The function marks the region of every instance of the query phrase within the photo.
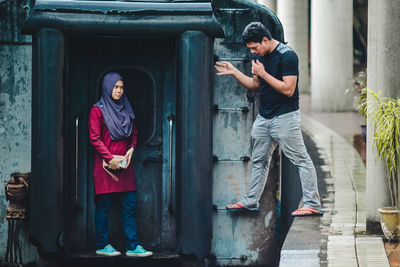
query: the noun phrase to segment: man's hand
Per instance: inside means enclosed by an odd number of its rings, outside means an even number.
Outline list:
[[[132,146],[126,153],[125,157],[123,158],[128,160],[127,161],[126,167],[127,169],[129,165],[131,161],[131,160],[134,150],[134,149]]]
[[[221,76],[222,75],[233,75],[236,69],[235,68],[230,62],[222,61],[220,62],[216,62],[216,63],[215,67],[217,71],[217,75]]]
[[[264,66],[261,62],[256,59],[257,60],[252,60],[252,74],[260,77],[266,72]]]
[[[119,164],[121,161],[122,160],[118,160],[116,158],[112,159],[108,164],[108,167],[113,170],[118,170],[119,168]]]
[[[216,62],[215,68],[216,68],[218,77],[219,76],[227,75],[231,75],[241,83],[242,85],[251,90],[257,92],[259,91],[260,84],[258,78],[254,76],[253,77],[249,77],[245,75],[233,66],[230,62],[222,61],[220,62]]]

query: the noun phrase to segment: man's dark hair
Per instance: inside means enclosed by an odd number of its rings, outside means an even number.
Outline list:
[[[263,38],[265,37],[269,40],[273,39],[270,32],[262,23],[258,22],[251,22],[251,23],[247,25],[243,32],[242,37],[243,41],[246,43],[252,42],[256,42],[261,43]]]

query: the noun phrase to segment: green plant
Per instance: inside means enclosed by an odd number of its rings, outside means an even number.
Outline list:
[[[370,118],[374,126],[374,132],[373,141],[376,146],[379,156],[385,163],[388,174],[388,180],[391,197],[392,206],[398,208],[399,204],[398,170],[400,157],[400,99],[396,99],[381,96],[381,92],[376,93],[372,90],[368,88],[368,95],[366,102],[361,106],[362,112]],[[362,90],[367,94],[367,88]]]

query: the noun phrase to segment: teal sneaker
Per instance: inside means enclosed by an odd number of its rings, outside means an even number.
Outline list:
[[[98,255],[109,256],[117,256],[121,255],[121,253],[113,248],[109,243],[108,245],[107,245],[102,249],[100,249],[96,250],[96,254]]]
[[[146,257],[154,255],[152,254],[154,253],[150,251],[146,251],[142,246],[138,245],[135,250],[129,250],[126,252],[126,256],[139,257]]]

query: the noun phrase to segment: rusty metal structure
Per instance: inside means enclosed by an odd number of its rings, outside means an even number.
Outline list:
[[[22,228],[24,223],[24,219],[26,218],[27,200],[29,196],[29,191],[30,173],[12,173],[9,181],[5,187],[6,200],[10,202],[7,211],[6,217],[8,224],[8,231],[7,246],[5,260],[6,263],[21,264],[23,263],[22,258],[22,253],[19,238],[19,234]]]
[[[213,214],[213,228],[212,253],[215,257],[213,264],[220,266],[277,266],[279,261],[280,211],[280,159],[279,150],[275,151],[270,167],[269,177],[260,204],[262,208],[260,214],[232,215],[225,210],[226,204],[235,202],[248,188],[251,169],[251,161],[246,161],[251,157],[250,144],[250,136],[252,124],[258,112],[258,106],[257,97],[243,87],[232,77],[219,77],[215,79],[214,96],[214,104],[218,106],[218,110],[214,113],[213,126],[213,153],[217,158],[213,166],[213,203],[215,207]],[[270,30],[273,37],[284,43],[283,29],[277,17],[267,8],[249,1],[222,1],[212,1],[214,14],[224,30],[225,38],[216,39],[214,46],[214,53],[219,61],[230,61],[233,65],[244,73],[249,74],[251,65],[250,59],[251,55],[241,38],[244,29],[251,21],[260,21]]]

